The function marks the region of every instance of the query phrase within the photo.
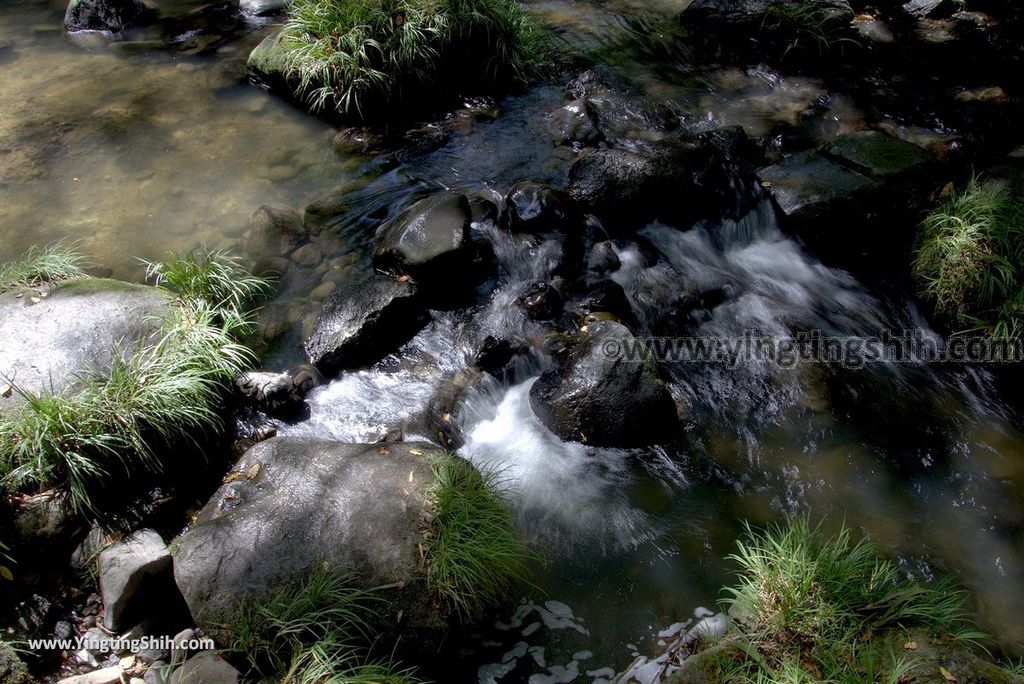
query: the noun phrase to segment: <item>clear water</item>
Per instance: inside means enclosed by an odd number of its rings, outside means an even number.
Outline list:
[[[559,441],[529,411],[528,389],[548,361],[539,353],[511,384],[483,383],[460,414],[467,440],[460,454],[504,473],[523,530],[550,562],[536,572],[538,587],[478,642],[480,681],[586,681],[607,679],[636,655],[657,650],[658,632],[715,603],[729,570],[725,561],[745,519],[759,525],[796,512],[848,523],[871,535],[917,578],[952,571],[973,591],[981,623],[1009,654],[1024,654],[1024,511],[1024,442],[987,375],[903,365],[828,376],[815,367],[670,367],[673,394],[691,405],[684,445],[668,450],[603,450]],[[27,246],[66,236],[122,279],[141,276],[135,257],[158,257],[171,249],[233,246],[256,207],[268,204],[298,208],[347,180],[367,174],[371,180],[354,195],[353,210],[330,229],[361,260],[352,277],[366,272],[366,250],[377,222],[433,187],[499,191],[521,178],[563,181],[566,165],[540,133],[539,114],[562,101],[558,87],[541,87],[501,102],[501,117],[458,126],[439,150],[395,165],[334,154],[329,145],[331,127],[250,86],[225,84],[219,75],[258,39],[258,26],[239,25],[214,55],[195,56],[162,49],[129,52],[71,44],[58,31],[63,7],[55,3],[14,1],[0,7],[0,71],[0,259],[18,254]],[[699,332],[727,336],[749,329],[780,335],[813,328],[843,335],[926,325],[909,299],[821,264],[779,230],[768,205],[737,221],[684,226],[649,225],[641,233],[662,257],[654,267],[644,266],[635,243],[617,244],[623,267],[615,276],[628,292],[640,322],[647,322],[674,288],[734,286],[736,297],[719,307]],[[693,69],[672,47],[671,18],[687,2],[537,0],[530,6],[572,42],[602,59],[652,96],[670,101],[684,123],[694,128],[738,123],[757,136],[791,122],[809,103],[826,99],[821,117],[800,123],[820,140],[863,125],[857,104],[810,79],[781,75],[762,67]],[[499,331],[539,348],[545,330],[525,320],[512,303],[528,281],[549,274],[556,245],[507,236],[481,224],[473,229],[495,238],[502,277],[473,319],[442,313],[400,353],[367,370],[348,373],[311,395],[312,419],[280,430],[348,441],[372,440],[394,425],[412,423],[445,378],[463,370],[484,336]],[[186,14],[200,5],[164,0],[163,8]],[[270,363],[283,365],[299,355],[294,343]]]

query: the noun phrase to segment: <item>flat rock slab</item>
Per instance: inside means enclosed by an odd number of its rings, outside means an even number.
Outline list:
[[[758,177],[786,216],[792,217],[805,213],[819,213],[835,203],[855,201],[887,188],[889,183],[917,172],[933,161],[932,155],[920,147],[878,131],[862,131],[841,136],[819,151],[812,150],[797,154],[777,164],[760,170]]]
[[[826,155],[834,160],[858,172],[876,179],[881,179],[909,172],[926,164],[934,159],[930,153],[918,146],[878,131],[861,131],[840,136],[834,143],[827,147]]]
[[[805,210],[852,197],[858,193],[879,188],[881,184],[877,181],[847,168],[813,151],[795,155],[778,164],[758,171],[758,177],[786,216],[794,216]]]
[[[35,393],[63,391],[84,377],[109,370],[114,350],[130,353],[135,347],[155,334],[172,308],[171,297],[161,289],[104,279],[83,279],[40,290],[47,297],[41,297],[35,290],[21,289],[0,294],[0,328],[3,332],[4,345],[0,345],[0,385],[10,384],[21,390]],[[0,400],[0,415],[20,405],[22,400],[17,391]]]
[[[434,482],[432,459],[440,453],[427,445],[401,444],[345,444],[309,438],[277,437],[254,446],[240,459],[233,473],[202,510],[193,525],[175,541],[174,577],[199,627],[212,630],[246,595],[262,593],[307,575],[317,562],[342,571],[353,570],[368,587],[409,582],[418,576],[425,495]]]

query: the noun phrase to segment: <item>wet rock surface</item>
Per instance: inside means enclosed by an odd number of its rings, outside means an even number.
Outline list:
[[[67,8],[64,20],[64,29],[70,33],[89,31],[95,31],[116,34],[121,32],[143,11],[143,4],[137,0],[71,0]]]
[[[328,376],[340,370],[367,364],[382,358],[408,340],[429,320],[429,315],[418,300],[416,286],[408,280],[402,281],[384,276],[375,276],[369,282],[345,284],[334,290],[325,302],[315,325],[313,334],[306,342],[305,347],[309,360]]]
[[[198,625],[216,630],[218,620],[231,613],[242,596],[267,590],[303,576],[321,562],[341,572],[355,571],[367,587],[414,582],[420,571],[420,543],[425,491],[433,484],[432,457],[438,453],[429,447],[404,444],[342,444],[315,439],[278,437],[251,448],[235,466],[236,477],[219,489],[191,526],[175,543],[174,576]]]
[[[563,358],[558,359],[554,367],[543,373],[530,390],[530,403],[535,413],[548,428],[562,439],[607,447],[631,447],[654,443],[671,437],[677,427],[678,419],[675,405],[654,361],[648,358],[632,360],[626,357],[637,341],[626,327],[613,321],[600,320],[590,324],[587,331],[574,341]]]
[[[465,277],[472,259],[469,238],[471,215],[469,204],[465,195],[444,192],[421,200],[379,228],[373,257],[375,265],[381,270],[411,275],[420,283],[434,283],[444,281],[449,287],[455,285],[457,280]]]

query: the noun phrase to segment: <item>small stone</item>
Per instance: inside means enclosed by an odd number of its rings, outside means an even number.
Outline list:
[[[291,256],[291,260],[299,266],[309,268],[314,268],[320,264],[323,258],[322,254],[318,247],[308,242],[294,251]]]
[[[121,684],[122,680],[122,671],[120,667],[115,665],[88,673],[74,676],[60,680],[57,684]]]
[[[323,282],[317,287],[310,292],[310,299],[314,301],[321,301],[327,298],[333,291],[337,287],[336,283],[329,280]]]

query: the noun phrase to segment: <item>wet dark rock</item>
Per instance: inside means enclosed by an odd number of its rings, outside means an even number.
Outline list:
[[[455,287],[457,279],[464,278],[472,259],[469,238],[471,214],[466,195],[442,192],[417,202],[378,229],[373,259],[377,269],[410,275],[420,284],[441,281]]]
[[[675,221],[690,220],[706,215],[739,217],[748,209],[754,160],[759,156],[740,128],[730,127],[691,136],[673,135],[655,143],[638,140],[623,141],[615,146],[582,155],[571,168],[569,192],[599,215],[634,224],[644,223],[656,216]]]
[[[295,373],[247,372],[236,378],[235,383],[239,391],[254,407],[270,416],[291,417],[304,413],[306,406],[304,399],[305,395],[318,384],[316,376],[307,370],[302,370]]]
[[[506,198],[506,208],[510,227],[513,231],[535,233],[559,232],[564,233],[577,233],[582,221],[582,216],[572,196],[563,190],[531,181],[523,181],[512,187]]]
[[[613,321],[595,321],[573,342],[552,368],[544,372],[531,388],[530,402],[534,412],[547,427],[562,439],[606,447],[634,447],[652,444],[670,438],[677,428],[678,420],[675,404],[659,373],[657,363],[651,358],[630,359],[626,356],[638,342],[626,327]]]
[[[148,587],[151,599],[153,586],[159,584],[173,589],[173,583],[169,583],[172,560],[170,552],[158,532],[148,529],[136,532],[124,540],[105,548],[98,556],[98,580],[105,610],[103,622],[106,629],[114,631],[126,626],[124,619],[128,613],[138,611],[140,597]]]
[[[574,300],[576,310],[583,316],[596,313],[608,313],[629,327],[634,327],[636,323],[636,318],[630,301],[623,287],[618,283],[610,279],[603,279],[592,285],[585,293]]]
[[[561,314],[564,304],[562,294],[548,282],[536,282],[527,287],[524,293],[517,300],[529,318],[535,320],[550,320],[556,318]]]
[[[674,129],[678,122],[674,113],[662,103],[655,102],[620,85],[612,75],[594,70],[588,70],[579,75],[566,86],[566,91],[573,100],[561,110],[552,114],[552,121],[566,125],[562,129],[568,140],[591,144],[603,139],[614,140],[630,137],[642,137]]]
[[[83,279],[31,290],[19,289],[0,294],[0,329],[18,333],[5,336],[5,342],[0,348],[0,384],[10,383],[27,392],[61,391],[75,384],[83,377],[109,370],[114,351],[129,353],[159,331],[162,320],[171,312],[172,302],[168,294],[160,289],[105,279]],[[0,414],[21,405],[22,399],[18,392],[0,393]]]
[[[463,422],[460,418],[460,412],[470,391],[478,385],[482,376],[474,370],[449,374],[431,397],[421,419],[422,429],[430,438],[450,450],[456,450],[464,446]]]
[[[360,127],[350,127],[341,130],[332,137],[331,144],[332,148],[336,153],[346,155],[358,154],[363,155],[380,153],[385,147],[385,135],[372,129]]]
[[[903,5],[903,10],[908,13],[918,16],[926,16],[930,14],[942,4],[944,0],[911,0]]]
[[[245,243],[245,251],[252,259],[257,260],[268,257],[288,257],[307,236],[302,217],[292,210],[264,205],[255,211],[250,220],[250,231]]]
[[[420,530],[426,512],[424,496],[435,481],[431,461],[440,453],[424,445],[398,444],[345,444],[308,438],[277,438],[255,445],[235,466],[237,476],[218,490],[188,529],[176,541],[174,576],[199,627],[216,636],[219,625],[233,613],[243,596],[261,593],[306,576],[318,563],[347,574],[353,572],[366,587],[411,583],[421,575]],[[440,619],[427,593],[419,589],[401,595],[405,603],[396,606],[413,625]]]
[[[588,255],[587,262],[588,269],[594,273],[601,274],[615,272],[621,267],[621,262],[614,248],[613,243],[609,240],[605,240],[595,244],[591,249]]]
[[[514,344],[508,340],[497,338],[493,336],[487,336],[483,342],[473,361],[474,367],[481,371],[489,374],[500,379],[504,378],[508,374],[515,359],[527,353],[527,349],[523,346]]]
[[[556,146],[569,143],[577,143],[585,145],[594,145],[601,141],[603,137],[592,117],[586,102],[582,99],[577,99],[547,115],[546,120],[550,128],[553,141]]]
[[[841,136],[827,147],[825,154],[830,158],[864,175],[878,179],[884,179],[913,171],[932,161],[932,156],[921,147],[888,135],[879,131],[862,131]]]
[[[763,185],[774,199],[780,210],[787,216],[796,216],[804,213],[819,212],[838,201],[849,200],[862,193],[879,188],[880,184],[877,180],[859,173],[831,160],[815,151],[808,151],[795,155],[776,165],[761,170],[758,175]]]
[[[302,268],[309,269],[314,269],[322,263],[323,259],[323,254],[317,245],[312,243],[306,243],[299,247],[292,253],[290,258],[292,262]]]
[[[64,21],[65,30],[70,33],[82,31],[95,31],[113,34],[121,33],[143,10],[143,4],[137,0],[71,0],[66,10]]]
[[[429,315],[422,306],[413,282],[396,280],[385,276],[376,276],[367,282],[343,284],[334,290],[323,306],[312,335],[304,346],[310,360],[323,374],[332,375],[341,370],[371,364],[395,350],[407,341],[427,323]]]

